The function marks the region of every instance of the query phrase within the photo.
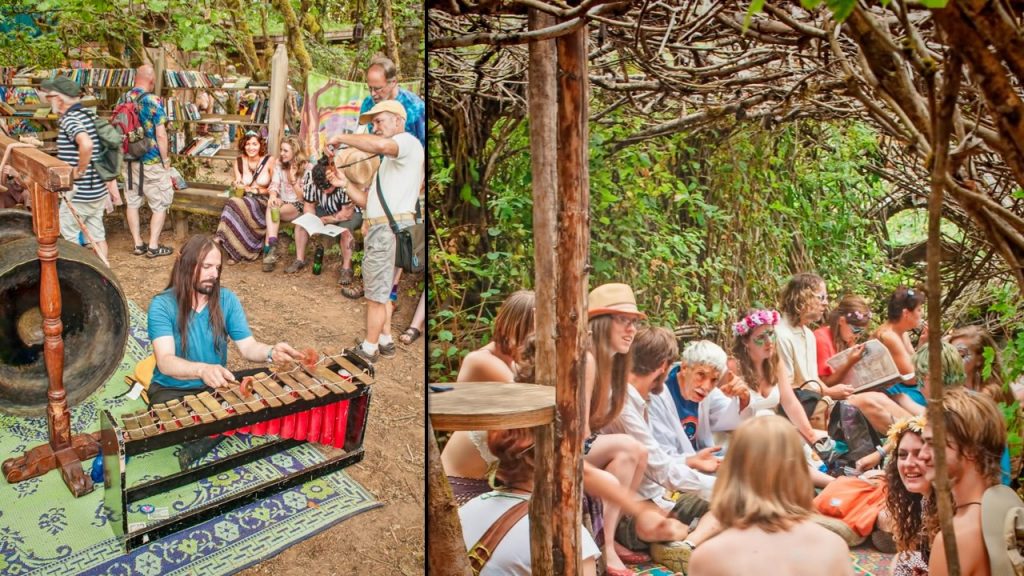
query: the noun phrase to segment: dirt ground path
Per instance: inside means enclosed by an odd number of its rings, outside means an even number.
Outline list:
[[[377,363],[377,383],[373,393],[363,461],[346,470],[385,506],[349,519],[241,573],[247,576],[269,574],[284,576],[379,574],[424,574],[424,403],[425,351],[423,338],[408,347],[398,343],[398,355]],[[222,285],[237,293],[242,303],[256,339],[266,342],[287,341],[297,347],[313,346],[320,351],[350,346],[365,333],[365,303],[342,297],[336,283],[340,257],[334,254],[325,259],[324,273],[314,277],[308,269],[297,275],[285,275],[282,270],[293,258],[288,254],[273,273],[263,273],[258,261],[223,267]],[[106,220],[111,265],[128,298],[145,310],[151,298],[167,284],[174,257],[147,258],[130,254],[132,239],[120,218]],[[408,326],[418,301],[422,275],[406,275],[400,283],[399,306],[392,323],[395,339]],[[177,249],[181,245],[170,231],[164,231],[160,241]],[[248,366],[231,348],[229,367],[235,369]]]

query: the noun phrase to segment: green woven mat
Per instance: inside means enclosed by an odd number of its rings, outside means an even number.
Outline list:
[[[380,506],[372,495],[341,471],[274,495],[124,554],[119,539],[115,538],[104,509],[102,483],[91,493],[75,500],[55,470],[41,477],[11,485],[0,481],[0,574],[119,575],[229,574],[259,562],[351,516]],[[306,444],[130,506],[129,522],[148,522],[230,496],[267,479],[323,461],[320,450]],[[72,408],[72,431],[89,433],[99,428],[99,411],[106,408],[116,415],[144,406],[141,400],[131,400],[121,394],[127,390],[123,379],[148,352],[145,312],[130,302],[131,321],[130,336],[122,363],[106,385],[81,404]],[[0,414],[0,454],[13,456],[47,441],[46,418],[19,418]],[[130,458],[128,465],[129,483],[150,479],[177,471],[176,446]],[[217,454],[232,452],[268,440],[250,436],[229,438],[216,449]],[[88,474],[92,462],[83,464]]]

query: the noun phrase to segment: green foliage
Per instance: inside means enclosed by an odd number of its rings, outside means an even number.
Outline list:
[[[861,124],[793,124],[778,130],[741,129],[727,136],[713,134],[697,138],[679,135],[648,141],[616,151],[613,143],[640,128],[642,119],[623,116],[590,127],[590,287],[615,280],[632,284],[642,307],[656,325],[694,324],[710,336],[726,334],[726,326],[746,305],[773,306],[779,287],[794,271],[813,268],[828,279],[832,293],[856,292],[880,300],[910,273],[889,268],[886,254],[879,246],[880,228],[861,214],[885,192],[882,183],[864,167],[877,155],[873,133]],[[435,212],[431,256],[432,332],[431,380],[452,379],[464,354],[489,341],[489,322],[504,296],[517,289],[533,287],[532,193],[527,124],[513,131],[505,148],[511,151],[486,184],[487,227],[472,235],[473,223],[450,220],[447,214]],[[441,153],[440,139],[433,133],[429,149],[431,194],[440,197],[451,184],[455,165]],[[479,202],[476,189],[467,185],[466,191],[453,191],[466,203]]]

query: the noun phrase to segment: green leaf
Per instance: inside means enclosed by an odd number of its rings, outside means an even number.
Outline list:
[[[453,341],[454,336],[452,332],[448,330],[443,330],[438,333],[437,338],[440,341],[445,342],[449,342]]]
[[[826,0],[826,4],[832,12],[835,19],[840,22],[844,21],[852,12],[856,5],[856,0]]]
[[[752,20],[752,16],[762,11],[766,0],[752,0],[745,15],[742,28],[745,33],[749,27]]]
[[[948,4],[948,0],[920,0],[921,4],[928,8],[935,9],[939,9],[944,8]]]

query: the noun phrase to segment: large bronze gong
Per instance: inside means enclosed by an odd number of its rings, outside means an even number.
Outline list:
[[[19,416],[45,416],[47,406],[48,379],[43,356],[42,316],[40,310],[40,267],[37,254],[38,244],[32,232],[31,215],[22,211],[4,210],[0,212],[0,411]],[[64,343],[64,367],[63,380],[69,406],[75,406],[107,381],[120,364],[128,337],[129,319],[127,301],[115,277],[93,252],[75,244],[59,240],[57,268],[62,301],[61,317]]]

